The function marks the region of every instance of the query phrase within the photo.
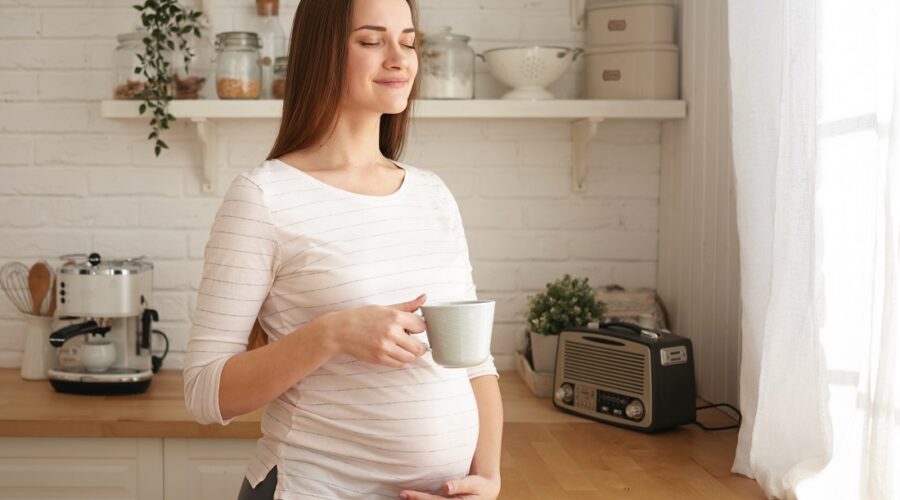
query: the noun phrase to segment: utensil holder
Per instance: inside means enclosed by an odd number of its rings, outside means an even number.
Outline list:
[[[32,380],[40,380],[47,379],[47,373],[54,363],[55,350],[49,343],[49,337],[54,319],[52,316],[38,316],[25,314],[26,331],[25,348],[21,368],[21,375],[23,379]]]

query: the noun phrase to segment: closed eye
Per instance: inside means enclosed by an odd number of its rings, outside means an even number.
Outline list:
[[[369,42],[361,42],[361,45],[368,47],[376,46],[380,45],[380,42],[371,43]],[[411,49],[415,49],[415,46],[407,45],[402,45],[403,47]]]

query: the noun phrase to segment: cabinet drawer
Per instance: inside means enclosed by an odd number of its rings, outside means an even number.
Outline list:
[[[166,482],[165,496],[167,500],[189,499],[193,500],[210,499],[236,498],[243,480],[245,468],[256,446],[257,439],[187,439],[165,438],[164,443],[164,462]]]
[[[113,499],[163,500],[162,440],[150,438],[26,438],[4,437],[0,439],[0,498]]]

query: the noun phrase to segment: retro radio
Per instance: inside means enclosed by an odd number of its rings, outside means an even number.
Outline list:
[[[570,328],[560,332],[555,373],[553,402],[556,407],[566,412],[607,423],[641,431],[654,432],[694,422],[696,418],[694,367],[690,340],[667,332],[649,329],[628,323],[606,323],[595,327]]]

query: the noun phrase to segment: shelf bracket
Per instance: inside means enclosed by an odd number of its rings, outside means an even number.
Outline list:
[[[572,180],[572,191],[578,193],[586,192],[587,160],[587,150],[590,142],[596,133],[597,123],[604,120],[601,118],[585,118],[571,122],[571,130],[572,164],[571,168]]]
[[[216,156],[217,148],[217,127],[215,121],[204,118],[192,118],[191,120],[196,126],[197,133],[203,148],[202,154],[203,170],[202,192],[211,192],[215,190],[217,174],[217,160]]]
[[[585,30],[585,19],[586,15],[585,6],[585,0],[570,0],[570,8],[571,26],[573,30],[581,31]]]

